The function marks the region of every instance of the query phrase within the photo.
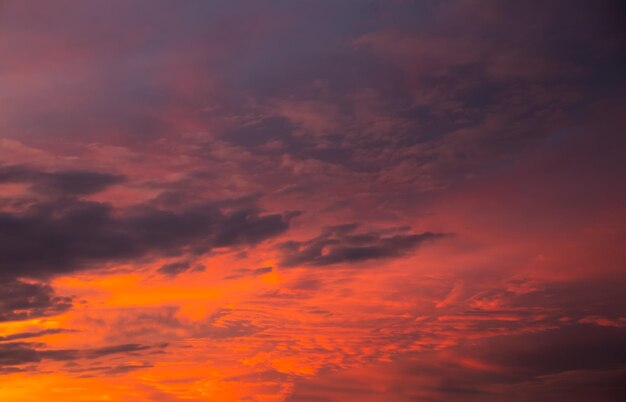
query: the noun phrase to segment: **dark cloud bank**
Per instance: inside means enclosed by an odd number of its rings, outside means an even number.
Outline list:
[[[0,166],[0,183],[23,183],[28,185],[36,196],[20,201],[16,198],[10,199],[0,211],[0,317],[2,321],[25,319],[62,312],[72,306],[69,298],[55,296],[51,286],[39,282],[59,274],[65,274],[81,270],[103,267],[110,263],[157,257],[198,256],[225,247],[251,246],[282,233],[288,229],[290,220],[297,213],[264,214],[252,204],[227,209],[217,204],[206,203],[177,209],[163,209],[149,203],[121,209],[104,202],[89,201],[79,197],[98,192],[123,181],[121,176],[85,171],[46,172],[23,166]],[[160,271],[168,276],[198,268],[187,262],[165,264]]]
[[[174,256],[188,253],[194,255],[206,253],[215,248],[252,245],[283,232],[288,228],[290,214],[275,214],[263,215],[254,208],[224,212],[211,205],[199,205],[176,211],[159,209],[148,205],[144,205],[122,211],[115,210],[110,204],[73,199],[38,203],[21,212],[0,212],[0,254],[3,258],[0,274],[5,277],[44,277],[97,266],[103,263],[153,255]]]

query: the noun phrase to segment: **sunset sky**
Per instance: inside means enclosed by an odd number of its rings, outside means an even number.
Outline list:
[[[186,401],[249,402],[625,402],[626,398],[626,8],[620,0],[182,0],[0,0],[0,402]]]

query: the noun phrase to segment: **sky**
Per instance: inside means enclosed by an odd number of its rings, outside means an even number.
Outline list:
[[[626,9],[620,1],[378,0],[131,0],[0,1],[0,400],[8,402],[148,401],[363,402],[614,402],[626,400],[626,132],[626,37],[623,25]]]

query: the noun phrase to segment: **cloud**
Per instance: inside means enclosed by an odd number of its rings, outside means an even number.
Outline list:
[[[0,342],[11,341],[19,339],[23,339],[32,338],[53,334],[77,332],[72,330],[59,328],[53,328],[34,332],[25,332],[17,333],[5,336],[0,336]]]
[[[108,263],[133,259],[158,256],[202,255],[216,248],[246,246],[251,246],[282,233],[288,229],[293,213],[277,214],[263,214],[253,206],[224,211],[210,203],[190,206],[180,210],[162,209],[146,204],[120,210],[107,203],[70,199],[47,201],[38,202],[21,211],[0,211],[0,276],[7,278],[25,277],[34,278],[45,278],[57,274],[101,266]],[[166,267],[164,271],[183,270],[184,265]]]
[[[22,342],[13,342],[9,343],[4,343],[0,344],[0,366],[10,366],[28,363],[38,362],[42,359],[37,350],[32,347],[30,343]]]
[[[81,197],[101,191],[123,180],[121,176],[85,171],[48,172],[25,166],[0,167],[0,183],[27,183],[34,193],[33,197],[17,202],[21,195],[14,195],[7,198],[16,202],[5,203],[0,209],[0,321],[22,320],[58,314],[71,308],[71,298],[56,296],[54,290],[44,282],[55,276],[130,261],[145,261],[158,257],[171,258],[175,261],[163,265],[158,272],[172,277],[186,271],[202,269],[191,262],[197,257],[209,253],[215,249],[250,247],[283,233],[288,229],[290,221],[297,213],[293,212],[264,214],[254,204],[255,198],[234,203],[230,200],[179,205],[173,203],[163,207],[157,200],[124,207],[115,207],[108,202],[90,201]]]
[[[193,263],[189,261],[182,261],[178,262],[174,262],[165,264],[161,266],[158,270],[158,272],[164,275],[171,276],[175,276],[181,273],[189,271],[199,272],[204,271],[205,267],[201,265],[193,265]]]
[[[315,378],[296,380],[293,394],[286,400],[295,402],[313,400],[337,402],[359,396],[359,400],[370,401],[388,400],[393,401],[409,401],[416,400],[465,402],[474,401],[498,402],[510,399],[512,394],[519,401],[614,401],[623,399],[625,395],[622,384],[626,376],[626,356],[622,340],[626,330],[612,328],[598,331],[589,327],[575,325],[549,331],[511,336],[498,336],[464,341],[461,345],[441,351],[429,351],[405,354],[388,363],[380,363],[363,367],[344,370],[324,370]]]
[[[280,264],[287,267],[302,265],[323,266],[346,263],[347,264],[371,260],[401,257],[413,251],[423,243],[448,236],[447,234],[426,232],[404,234],[402,230],[397,233],[387,233],[380,231],[376,231],[360,233],[355,233],[357,224],[345,224],[326,228],[320,235],[312,239],[304,241],[287,241],[278,246],[282,254]]]
[[[8,278],[0,282],[0,322],[5,321],[9,321],[24,320],[58,314],[68,310],[72,305],[72,299],[69,297],[64,297],[56,296],[52,287],[46,284],[32,282],[32,283],[12,278]]]
[[[246,277],[253,277],[261,275],[272,272],[273,268],[274,267],[269,266],[263,267],[251,269],[247,268],[233,270],[233,273],[225,277],[224,279],[230,280],[234,279],[238,279]]]
[[[89,349],[45,349],[46,345],[42,343],[26,342],[11,342],[7,343],[0,343],[0,366],[18,366],[13,368],[19,371],[19,366],[34,363],[38,363],[45,360],[58,361],[70,361],[86,359],[87,360],[99,359],[110,355],[123,354],[127,354],[136,355],[146,351],[155,350],[166,348],[168,344],[149,345],[133,344],[122,344],[104,347]]]
[[[0,183],[26,183],[30,184],[32,189],[40,194],[49,195],[74,196],[91,194],[99,192],[110,186],[123,182],[124,178],[123,176],[90,171],[74,170],[51,172],[47,172],[39,170],[23,165],[11,165],[9,166],[0,166]]]
[[[115,375],[128,373],[128,372],[141,369],[153,367],[153,365],[149,363],[125,363],[127,364],[116,365],[118,366],[109,367],[103,370],[103,374],[108,375]]]
[[[132,2],[37,5],[5,1],[0,29],[2,135],[0,181],[0,322],[56,315],[82,332],[58,336],[27,323],[9,324],[23,329],[2,333],[7,362],[0,373],[32,368],[33,376],[16,376],[5,388],[27,400],[44,400],[53,389],[58,399],[125,399],[115,392],[133,393],[138,400],[207,399],[206,393],[221,392],[239,400],[283,399],[294,389],[294,400],[479,400],[541,401],[543,395],[577,394],[562,400],[601,400],[607,385],[619,377],[616,339],[606,334],[624,327],[623,266],[623,115],[605,107],[623,97],[623,37],[618,12],[606,12],[613,1],[502,2],[497,0],[268,2],[262,5],[247,1],[168,3]],[[155,365],[148,379],[132,375],[99,395],[87,395],[99,387],[70,379],[84,368],[72,359],[97,360],[104,375]],[[134,360],[147,342],[174,341],[181,347],[167,356],[153,355]],[[313,376],[319,368],[370,365],[376,366],[346,375]],[[251,384],[223,380],[258,369],[261,375],[249,377],[258,389],[243,391]],[[298,223],[298,237],[288,237],[294,207],[308,212]],[[227,268],[170,280],[198,268],[198,263]],[[58,295],[80,294],[81,308],[68,312],[73,300]],[[32,384],[46,388],[39,397],[20,378],[32,377]],[[417,222],[420,229],[371,229]],[[43,382],[36,376],[38,358],[48,367]],[[446,231],[461,233],[456,241],[438,241]],[[30,344],[40,336],[65,346]],[[251,247],[278,238],[281,246]],[[340,222],[361,222],[362,226],[346,225],[317,229]],[[232,312],[203,317],[227,305]],[[374,270],[322,268],[376,266]],[[97,279],[82,272],[99,267]],[[133,362],[109,362],[131,354]],[[289,268],[274,274],[269,264]],[[117,273],[138,266],[128,277]],[[592,103],[603,113],[587,113]],[[46,281],[60,286],[57,295]],[[77,349],[90,340],[90,350]]]

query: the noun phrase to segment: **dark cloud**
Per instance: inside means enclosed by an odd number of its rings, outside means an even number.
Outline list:
[[[230,280],[233,279],[239,279],[244,277],[257,276],[267,273],[272,272],[273,268],[274,267],[268,266],[267,267],[253,268],[255,269],[246,268],[233,270],[232,274],[225,277],[224,279]]]
[[[361,262],[369,260],[399,257],[405,255],[414,250],[425,242],[449,236],[447,234],[426,232],[405,234],[404,229],[392,234],[381,231],[358,233],[356,224],[347,224],[326,228],[318,237],[305,241],[290,241],[282,243],[279,247],[282,254],[281,265],[289,267],[300,265],[324,266],[336,264]]]
[[[80,365],[73,362],[69,362],[65,364],[65,368],[69,373],[76,374],[80,374],[80,378],[85,378],[94,377],[102,375],[116,375],[128,373],[128,372],[145,368],[155,367],[153,364],[145,362],[130,362],[112,366],[106,365],[96,365],[92,364],[86,365]]]
[[[608,402],[623,400],[626,395],[622,384],[626,377],[626,349],[623,343],[626,329],[610,328],[597,329],[575,325],[552,330],[509,336],[500,336],[463,340],[462,345],[447,349],[445,353],[434,351],[406,354],[397,358],[393,363],[385,363],[355,371],[322,370],[317,378],[297,380],[293,392],[287,401],[324,401],[337,402],[361,396],[360,400],[373,401],[383,400],[398,401],[410,401],[419,400],[455,402],[498,402],[512,400],[527,402],[571,401],[582,402],[590,400]]]
[[[27,282],[9,277],[0,282],[0,322],[7,321],[23,320],[40,317],[58,314],[68,310],[72,305],[72,299],[69,297],[62,297],[56,296],[54,291],[50,285],[32,282]],[[16,339],[9,336],[2,340]]]
[[[11,366],[39,362],[41,359],[40,353],[33,347],[42,344],[35,344],[23,342],[13,342],[9,343],[0,343],[0,366]]]
[[[623,341],[626,337],[626,328],[602,327],[575,324],[564,326],[560,328],[536,333],[486,339],[476,342],[471,347],[458,352],[510,369],[504,371],[521,380],[524,376],[540,376],[575,370],[591,370],[610,369],[620,367],[626,367],[626,346]]]
[[[147,363],[129,363],[115,366],[107,368],[103,370],[103,374],[108,375],[113,375],[124,374],[136,370],[153,367],[153,364]]]
[[[109,204],[72,199],[37,203],[22,211],[0,212],[0,276],[11,278],[20,277],[48,277],[52,275],[93,267],[112,262],[149,256],[176,256],[185,254],[200,255],[218,247],[231,247],[255,244],[286,231],[293,214],[261,214],[259,210],[252,207],[225,212],[211,204],[196,205],[180,210],[166,210],[144,205],[118,211]],[[168,269],[183,270],[183,265]]]
[[[30,184],[33,190],[39,193],[47,195],[53,195],[72,196],[92,194],[103,190],[112,185],[120,183],[124,180],[124,176],[88,171],[73,170],[67,171],[47,172],[20,165],[13,165],[11,166],[0,166],[0,183],[26,183]]]
[[[0,342],[11,341],[19,339],[23,339],[32,338],[38,337],[46,335],[63,333],[76,332],[72,330],[66,329],[46,329],[41,331],[31,332],[27,332],[17,333],[5,336],[0,336]]]
[[[181,261],[179,262],[174,262],[165,264],[161,266],[158,270],[159,273],[172,277],[184,272],[193,271],[195,272],[204,271],[205,267],[201,265],[195,265],[189,261]]]
[[[83,355],[89,358],[96,358],[112,354],[125,353],[135,352],[140,351],[146,350],[152,348],[151,346],[142,345],[138,344],[123,344],[121,345],[117,345],[105,347],[84,351],[82,351]],[[161,347],[168,346],[164,344],[159,346]]]
[[[14,370],[19,370],[21,365],[38,363],[44,360],[59,361],[73,361],[85,359],[90,360],[97,359],[111,355],[122,354],[127,354],[136,355],[146,351],[160,350],[167,347],[168,344],[149,345],[133,344],[123,344],[91,349],[45,349],[46,345],[42,343],[26,342],[11,342],[7,343],[0,343],[0,366],[14,366]]]

